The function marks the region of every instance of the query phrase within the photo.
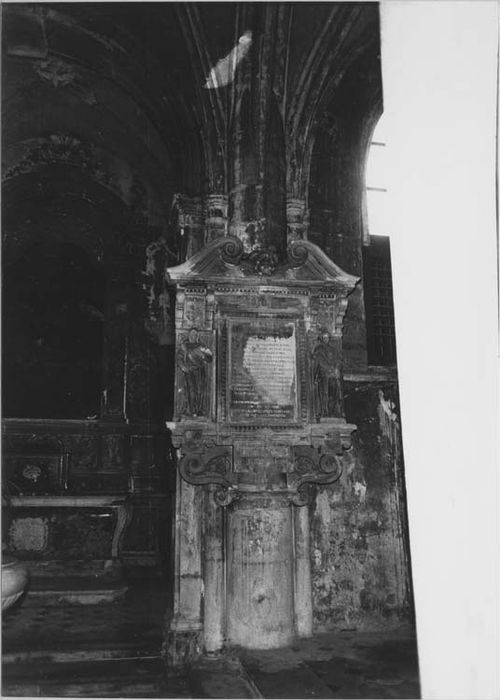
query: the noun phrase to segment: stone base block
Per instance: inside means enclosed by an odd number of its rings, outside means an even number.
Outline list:
[[[170,630],[167,634],[166,640],[164,644],[163,653],[169,668],[181,668],[190,664],[201,656],[203,649],[203,635],[202,630]]]

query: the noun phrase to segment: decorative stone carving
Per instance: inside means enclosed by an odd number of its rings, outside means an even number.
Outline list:
[[[337,342],[331,338],[330,334],[325,328],[320,335],[311,356],[314,413],[318,421],[323,417],[341,416],[343,411],[343,400],[341,382],[341,357]]]
[[[69,88],[81,98],[86,103],[93,106],[97,104],[97,99],[94,90],[90,87],[90,83],[84,76],[83,71],[75,69],[75,65],[66,62],[58,58],[53,57],[37,61],[33,65],[35,72],[41,80],[48,83],[57,89],[62,88]]]
[[[226,637],[230,642],[271,647],[289,642],[294,633],[294,620],[300,618],[300,633],[309,634],[312,627],[310,596],[311,583],[307,505],[312,502],[316,488],[336,482],[342,474],[344,454],[355,426],[345,422],[340,390],[342,321],[348,295],[358,281],[335,265],[318,247],[304,239],[290,241],[286,257],[279,257],[275,249],[247,246],[240,238],[230,236],[215,239],[185,263],[167,269],[167,280],[176,287],[176,343],[177,347],[175,420],[168,424],[179,461],[178,498],[176,504],[177,539],[176,610],[171,630],[195,632],[203,618],[206,645],[214,646]],[[289,592],[276,606],[273,592],[280,588]],[[222,594],[226,575],[231,583],[231,592],[226,598]],[[202,593],[215,610],[203,613]],[[230,506],[223,516],[215,505]],[[278,551],[282,567],[274,567]]]
[[[271,246],[267,248],[262,248],[252,251],[249,256],[249,260],[250,260],[256,273],[263,276],[272,276],[278,265],[278,255],[275,247]]]
[[[266,258],[262,249],[246,254],[242,241],[234,236],[216,239],[183,265],[168,269],[167,278],[177,284],[176,324],[177,332],[177,359],[176,422],[170,424],[175,446],[179,448],[179,469],[183,480],[196,485],[219,484],[224,492],[216,500],[222,504],[231,502],[245,484],[253,483],[254,487],[279,489],[297,506],[310,502],[313,487],[333,483],[342,473],[342,454],[350,445],[350,434],[354,428],[344,421],[341,387],[341,330],[346,296],[357,280],[342,271],[316,246],[302,239],[289,242],[286,259],[280,261],[276,255]],[[217,396],[213,396],[215,371],[217,375]]]
[[[288,244],[287,254],[288,260],[292,268],[299,268],[303,266],[308,258],[309,252],[308,248],[299,241],[293,240]]]
[[[227,195],[221,194],[213,194],[205,196],[205,208],[206,212],[205,223],[205,234],[206,244],[217,238],[223,237],[227,235],[228,217],[228,199]]]
[[[288,198],[287,201],[286,211],[287,215],[287,237],[288,243],[295,240],[307,239],[307,235],[309,226],[309,212],[306,206],[305,200],[301,198]]]
[[[48,519],[43,517],[23,517],[25,518],[14,519],[12,523],[8,534],[11,547],[15,551],[19,550],[33,552],[41,552],[45,550],[47,546],[49,529],[48,524]]]
[[[222,261],[228,265],[239,265],[244,254],[244,248],[240,239],[233,236],[227,237],[221,241],[220,250],[220,257]]]
[[[202,485],[215,484],[219,487],[214,490],[214,500],[218,505],[227,506],[241,495],[231,479],[233,463],[232,446],[215,446],[206,448],[201,452],[186,452],[179,463],[179,469],[181,476],[189,483]]]
[[[206,485],[213,484],[217,486],[214,490],[213,494],[216,504],[225,507],[240,496],[237,486],[237,481],[233,473],[233,447],[229,445],[219,445],[215,443],[215,435],[206,434],[200,429],[187,428],[184,432],[173,432],[173,445],[179,449],[179,472],[183,479],[190,484],[199,485]],[[168,427],[175,427],[171,423]]]
[[[212,351],[200,341],[199,331],[195,328],[191,328],[182,340],[176,354],[176,365],[178,370],[178,390],[183,394],[184,404],[183,415],[194,417],[209,415],[210,405],[210,376],[208,368],[213,359]]]
[[[77,80],[77,74],[73,65],[55,58],[51,58],[38,61],[34,64],[35,71],[40,78],[52,84],[55,88],[67,86]]]
[[[56,163],[77,166],[95,179],[101,184],[112,189],[117,189],[117,185],[106,161],[103,152],[92,144],[82,141],[71,135],[63,133],[55,133],[43,138],[35,139],[29,142],[29,148],[25,153],[22,159],[4,173],[2,180],[6,181],[16,176],[33,172],[46,165]]]
[[[63,493],[67,488],[68,464],[68,453],[61,440],[55,436],[47,434],[31,434],[24,436],[5,436],[3,443],[3,485],[7,493],[11,495],[24,494],[56,494]]]
[[[292,447],[294,471],[288,474],[288,484],[294,491],[291,496],[291,501],[294,505],[301,506],[309,504],[313,501],[315,492],[310,486],[332,484],[340,478],[343,470],[342,455],[338,455],[331,451],[316,449],[311,446],[297,445]]]

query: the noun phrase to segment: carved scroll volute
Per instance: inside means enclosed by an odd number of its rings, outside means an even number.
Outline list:
[[[332,451],[322,451],[310,446],[292,446],[294,471],[288,474],[288,485],[292,492],[290,500],[294,505],[303,506],[312,503],[316,492],[316,486],[331,484],[338,480],[341,476],[343,471],[342,456]]]
[[[244,248],[242,243],[236,236],[228,236],[217,242],[217,244],[221,260],[227,265],[234,266],[238,266],[240,263],[244,253]]]
[[[188,442],[187,447],[181,448],[183,454],[179,462],[179,471],[182,478],[187,482],[194,485],[216,484],[218,487],[214,492],[214,499],[218,505],[226,506],[239,497],[239,493],[232,480],[232,471],[233,459],[232,446],[208,446],[198,443]],[[193,445],[194,449],[189,449],[189,444]]]
[[[288,262],[291,268],[298,268],[304,265],[308,259],[309,253],[308,248],[304,245],[303,241],[299,239],[291,241],[289,245],[287,250],[287,254]]]

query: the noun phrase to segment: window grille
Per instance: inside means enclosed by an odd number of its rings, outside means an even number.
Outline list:
[[[396,353],[395,330],[390,251],[389,237],[370,236],[370,244],[364,248],[364,287],[367,334],[368,364],[383,366],[396,365]]]

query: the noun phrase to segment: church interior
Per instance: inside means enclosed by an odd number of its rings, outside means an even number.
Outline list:
[[[4,696],[116,697],[419,698],[419,683],[397,371],[389,237],[371,235],[365,165],[383,108],[378,3],[372,2],[173,2],[53,3],[13,3],[2,7],[2,229],[3,233],[2,522],[2,679]]]

